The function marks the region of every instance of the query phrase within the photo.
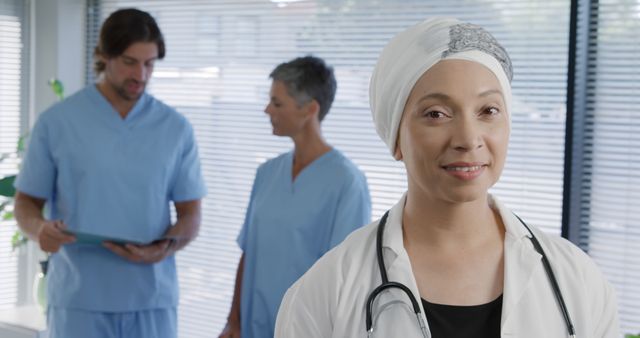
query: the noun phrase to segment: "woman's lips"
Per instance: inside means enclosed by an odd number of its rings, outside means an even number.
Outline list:
[[[462,163],[458,162],[456,163],[452,163],[441,167],[448,173],[448,174],[459,179],[464,180],[472,180],[480,176],[484,171],[486,165],[481,163]]]

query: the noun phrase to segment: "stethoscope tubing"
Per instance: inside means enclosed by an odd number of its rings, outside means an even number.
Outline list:
[[[556,299],[560,308],[567,327],[569,333],[569,337],[575,338],[575,330],[559,286],[556,278],[549,261],[542,247],[530,228],[528,226],[518,215],[514,213],[514,215],[525,227],[531,235],[530,239],[534,247],[538,253],[542,256],[541,260],[552,287],[553,292]]]
[[[389,281],[382,251],[383,234],[389,213],[387,210],[381,219],[378,225],[376,240],[376,254],[382,283],[369,294],[366,304],[366,328],[369,338],[374,331],[372,319],[373,307],[374,302],[377,296],[385,290],[392,288],[396,288],[402,290],[407,296],[411,302],[414,312],[417,317],[423,336],[427,338],[426,326],[422,317],[420,307],[415,296],[407,286],[398,282]],[[514,213],[515,217],[522,223],[531,235],[530,239],[535,249],[542,257],[542,262],[546,273],[548,277],[555,297],[562,313],[570,338],[576,338],[574,327],[559,286],[548,259],[541,245],[529,227],[519,216]]]

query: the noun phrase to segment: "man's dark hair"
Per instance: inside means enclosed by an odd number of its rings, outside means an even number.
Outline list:
[[[297,58],[291,61],[280,64],[271,72],[270,77],[275,81],[281,81],[287,89],[288,94],[294,98],[300,106],[314,99],[319,103],[319,120],[322,121],[327,114],[331,106],[335,96],[337,85],[332,66],[328,66],[322,59],[312,56],[306,56]]]
[[[94,70],[96,74],[102,73],[106,67],[105,63],[100,60],[98,56],[109,58],[120,56],[131,45],[138,42],[149,42],[156,43],[158,50],[158,59],[163,59],[165,55],[165,44],[163,36],[155,20],[149,13],[132,8],[118,10],[112,13],[105,21],[102,26],[98,44],[95,48],[94,53]]]

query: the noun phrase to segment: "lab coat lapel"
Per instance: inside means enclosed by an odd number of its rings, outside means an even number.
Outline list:
[[[492,202],[499,212],[504,223],[506,230],[504,246],[504,278],[503,305],[501,323],[501,330],[503,335],[518,335],[510,325],[509,318],[519,309],[518,304],[522,299],[525,292],[530,286],[534,274],[537,269],[542,268],[541,261],[541,255],[537,253],[532,246],[528,237],[529,234],[522,224],[513,213],[499,202],[493,199]]]
[[[384,233],[383,245],[383,249],[389,281],[399,282],[409,288],[419,305],[421,310],[421,315],[424,322],[428,327],[423,307],[422,309],[421,299],[413,273],[409,257],[404,247],[402,225],[402,216],[406,198],[406,193],[395,206],[390,211]],[[411,316],[411,325],[406,325],[401,328],[396,328],[408,337],[422,337],[413,325],[415,322],[415,316]],[[410,306],[411,302],[406,296],[401,295],[403,302]]]
[[[390,281],[395,281],[404,284],[413,292],[415,297],[419,300],[419,293],[417,289],[417,284],[413,275],[409,257],[404,247],[402,225],[402,217],[404,206],[406,199],[406,193],[401,200],[391,209],[384,232],[383,247],[388,276]]]

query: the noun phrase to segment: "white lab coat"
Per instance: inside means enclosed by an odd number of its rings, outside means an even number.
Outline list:
[[[275,338],[325,338],[366,337],[365,320],[365,303],[370,292],[381,283],[376,256],[375,242],[378,220],[352,234],[341,244],[326,254],[287,291],[277,317]],[[499,211],[506,228],[504,247],[505,263],[501,337],[540,338],[569,337],[566,325],[538,253],[528,238],[529,233],[509,209],[492,197],[492,207]],[[543,247],[558,281],[578,338],[620,338],[615,292],[591,259],[581,250],[563,238],[548,235],[529,225]],[[374,337],[423,337],[407,296],[397,289],[390,289],[380,294],[374,304]],[[403,246],[401,222],[406,197],[403,197],[390,211],[384,235],[383,250],[389,280],[405,284],[420,302],[418,289],[411,269],[409,257]],[[420,303],[423,319],[427,322]]]

